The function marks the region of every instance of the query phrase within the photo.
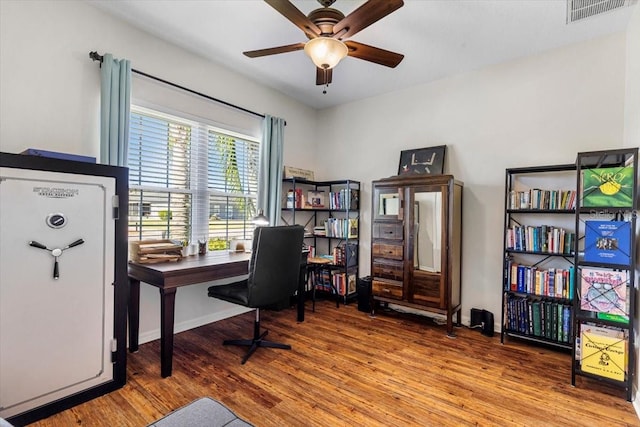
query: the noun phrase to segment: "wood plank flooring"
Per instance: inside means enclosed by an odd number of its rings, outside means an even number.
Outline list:
[[[355,304],[336,308],[334,301],[317,301],[315,314],[307,310],[305,323],[296,323],[294,309],[262,313],[263,326],[269,329],[268,339],[292,344],[293,350],[259,349],[244,366],[239,363],[246,348],[221,346],[222,339],[248,338],[252,332],[254,313],[248,313],[178,334],[175,338],[173,377],[160,378],[159,340],[142,345],[139,352],[128,356],[128,383],[121,389],[35,423],[30,426],[144,426],[199,397],[208,396],[223,402],[239,416],[258,426],[583,426],[639,426],[640,422],[631,404],[625,400],[623,390],[579,377],[577,387],[570,386],[571,366],[569,354],[511,340],[502,345],[499,336],[489,338],[467,328],[456,328],[457,338],[447,338],[444,327],[426,318],[392,312],[382,313],[373,318],[357,310]]]

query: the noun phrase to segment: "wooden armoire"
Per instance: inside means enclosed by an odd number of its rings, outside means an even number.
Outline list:
[[[446,316],[447,335],[454,336],[452,315],[456,314],[456,324],[460,325],[461,291],[462,196],[463,184],[450,175],[401,175],[372,181],[372,243],[371,254],[372,294],[374,301],[374,312],[381,303],[399,305]]]

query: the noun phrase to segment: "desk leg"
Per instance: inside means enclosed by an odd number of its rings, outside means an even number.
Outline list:
[[[132,353],[138,351],[139,339],[139,313],[140,291],[140,281],[129,277],[130,292],[128,304],[129,335],[129,352]]]
[[[175,307],[175,302],[176,288],[168,289],[164,289],[160,288],[161,300],[161,376],[165,378],[172,375],[173,340]]]
[[[306,263],[301,269],[300,275],[298,283],[297,298],[297,322],[304,322],[305,313],[305,309],[306,277]]]

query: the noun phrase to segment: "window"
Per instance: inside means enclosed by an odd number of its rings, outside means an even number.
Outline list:
[[[259,144],[256,139],[217,128],[209,124],[173,116],[141,107],[132,106],[130,125],[128,162],[130,183],[129,202],[129,240],[160,239],[208,241],[209,250],[223,250],[229,248],[229,241],[234,238],[244,239],[251,238],[254,227],[251,220],[256,211]]]

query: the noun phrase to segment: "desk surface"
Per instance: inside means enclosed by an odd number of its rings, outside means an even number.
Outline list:
[[[210,252],[205,255],[197,255],[186,257],[176,262],[149,264],[129,263],[128,270],[129,277],[163,289],[167,289],[226,278],[244,275],[248,274],[248,267],[251,253],[230,253],[225,251]]]

